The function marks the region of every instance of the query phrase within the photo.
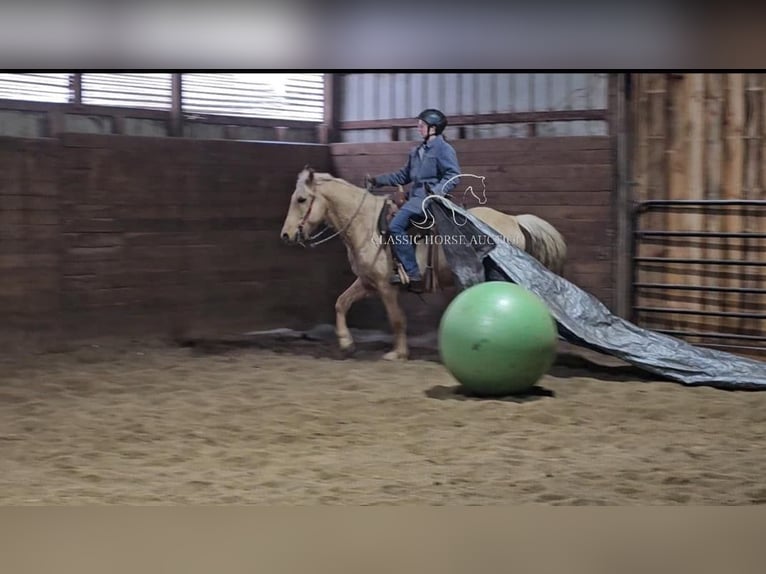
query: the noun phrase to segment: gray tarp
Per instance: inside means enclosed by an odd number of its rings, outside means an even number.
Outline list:
[[[597,298],[550,271],[528,254],[504,240],[494,229],[449,200],[432,196],[426,207],[433,217],[440,236],[462,236],[465,240],[444,242],[443,249],[461,290],[487,280],[504,280],[519,284],[535,293],[546,302],[557,324],[560,335],[571,343],[615,356],[650,373],[688,385],[702,385],[730,389],[766,390],[766,363],[717,350],[694,346],[677,338],[645,329],[614,315]]]

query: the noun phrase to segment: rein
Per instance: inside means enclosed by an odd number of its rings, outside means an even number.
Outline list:
[[[318,233],[306,238],[308,243],[302,241],[299,243],[305,247],[307,246],[313,248],[343,233],[351,224],[361,209],[368,195],[370,195],[369,190],[363,196],[353,215],[348,220],[344,226],[331,235],[323,239],[317,241],[313,241],[325,233],[329,227],[326,224]],[[316,195],[312,193],[308,209],[298,225],[298,230],[299,236],[303,237],[303,227],[310,214]]]

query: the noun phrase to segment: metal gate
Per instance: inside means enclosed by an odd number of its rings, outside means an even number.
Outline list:
[[[640,326],[682,338],[695,345],[714,347],[766,359],[766,200],[652,200],[638,203],[633,213],[631,320]]]

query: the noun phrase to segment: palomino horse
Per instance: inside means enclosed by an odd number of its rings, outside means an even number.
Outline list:
[[[390,279],[394,266],[390,248],[378,241],[378,223],[381,212],[389,198],[371,193],[344,180],[306,167],[300,173],[281,232],[281,238],[288,244],[306,244],[320,225],[326,224],[334,228],[346,246],[351,267],[357,278],[336,300],[336,334],[342,351],[351,351],[354,343],[346,321],[347,312],[356,301],[377,294],[384,304],[393,334],[394,348],[383,356],[386,360],[406,359],[408,355],[405,315],[398,301],[400,286],[391,284]],[[503,235],[507,241],[526,251],[555,273],[561,274],[566,254],[566,244],[558,231],[545,221],[531,214],[512,216],[487,207],[474,207],[469,211]],[[433,272],[439,285],[446,287],[454,285],[454,280],[443,253],[437,253],[433,266]],[[421,269],[425,268],[427,245],[420,243],[415,248]]]

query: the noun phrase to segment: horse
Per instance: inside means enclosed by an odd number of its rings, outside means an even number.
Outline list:
[[[396,263],[389,247],[379,240],[379,224],[384,208],[394,203],[385,195],[378,195],[342,179],[306,166],[299,174],[280,234],[282,241],[289,245],[308,245],[321,225],[330,226],[345,244],[351,268],[357,279],[336,299],[336,334],[341,351],[347,353],[353,352],[354,342],[346,321],[347,312],[355,302],[377,294],[384,305],[393,335],[393,349],[382,356],[386,360],[407,360],[409,353],[406,334],[406,318],[398,299],[401,286],[389,282]],[[485,206],[478,206],[467,210],[499,232],[505,239],[537,259],[554,273],[562,274],[567,248],[564,238],[550,223],[532,214],[510,215]],[[422,270],[430,263],[437,290],[454,286],[454,278],[440,245],[435,245],[436,249],[432,261],[427,261],[429,245],[422,242],[416,245],[416,256]]]

